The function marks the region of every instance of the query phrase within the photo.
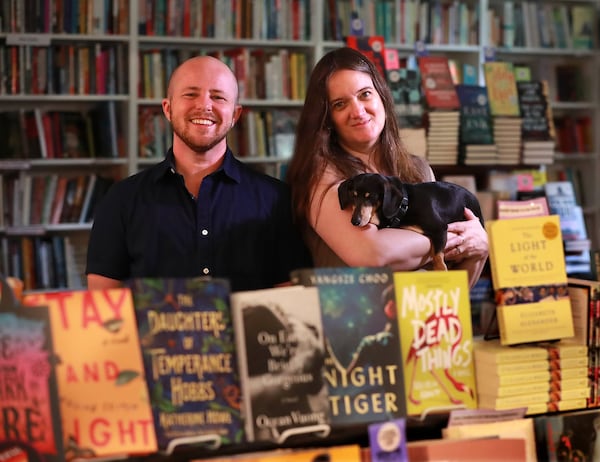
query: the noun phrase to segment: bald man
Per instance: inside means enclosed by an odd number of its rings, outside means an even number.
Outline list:
[[[309,254],[292,222],[290,194],[286,184],[270,176],[259,173],[236,159],[227,145],[226,136],[240,116],[243,107],[239,104],[237,80],[229,67],[219,60],[208,56],[198,56],[183,62],[172,73],[162,105],[163,112],[173,131],[172,147],[161,162],[113,185],[96,209],[88,247],[86,272],[89,289],[120,287],[128,279],[142,277],[184,277],[211,276],[229,279],[232,290],[247,290],[271,287],[288,281],[290,270],[312,265]]]

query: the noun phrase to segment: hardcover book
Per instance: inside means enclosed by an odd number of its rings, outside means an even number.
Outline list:
[[[190,444],[196,436],[198,441],[211,439],[217,443],[228,444],[241,442],[243,438],[243,427],[240,412],[240,388],[234,344],[234,337],[229,305],[230,286],[228,281],[223,279],[179,278],[139,278],[128,283],[132,292],[135,311],[153,414],[158,446],[162,450],[172,448],[182,441]]]
[[[469,290],[466,271],[450,270],[452,271],[402,272],[394,273],[397,319],[400,334],[404,383],[408,415],[420,415],[432,409],[450,408],[459,406],[471,409],[477,407]]]
[[[454,110],[459,110],[460,104],[448,62],[448,58],[444,56],[438,56],[428,55],[418,57],[418,65],[420,70],[423,93],[429,109]]]
[[[557,215],[486,221],[489,243],[489,255],[493,286],[496,293],[497,313],[501,344],[508,345],[573,337],[573,323],[567,285],[567,277],[559,219]]]
[[[547,84],[542,81],[516,81],[519,101],[519,107],[522,119],[522,141],[528,141],[552,140],[554,134],[551,125],[551,116],[547,96]]]
[[[388,268],[346,267],[325,268],[325,267],[294,270],[291,275],[292,283],[318,287],[326,346],[325,377],[328,386],[331,418],[332,425],[337,426],[369,423],[406,416],[406,406],[401,372],[402,366],[396,313],[392,271]]]
[[[485,86],[460,84],[455,87],[460,103],[460,140],[463,145],[493,144],[494,140],[487,90]]]
[[[1,455],[8,442],[28,458],[22,460],[35,460],[42,459],[57,462],[65,458],[60,417],[58,405],[59,401],[55,370],[55,360],[48,307],[40,306],[23,308],[16,299],[11,288],[4,279],[0,278],[1,293],[0,304],[0,337],[2,345],[0,359],[0,443],[0,460],[4,460]]]
[[[487,62],[483,63],[483,68],[488,94],[490,106],[490,111],[492,116],[520,116],[519,102],[515,76],[512,62],[495,61],[493,62]]]
[[[384,36],[359,36],[351,35],[346,37],[345,38],[345,42],[348,47],[355,49],[361,52],[370,60],[371,60],[384,78],[386,77],[385,62],[384,58],[385,48]]]
[[[292,434],[329,432],[329,424],[327,391],[323,376],[325,353],[318,289],[299,286],[282,287],[258,290],[233,292],[230,298],[234,327],[242,394],[242,413],[244,420],[246,440],[251,441],[271,441],[282,443]]]
[[[54,349],[58,362],[56,369],[63,434],[63,444],[73,458],[142,454],[155,452],[157,448],[152,416],[139,342],[131,292],[128,288],[92,291],[82,290],[76,291],[38,292],[25,295],[23,304],[35,306],[48,305]]]

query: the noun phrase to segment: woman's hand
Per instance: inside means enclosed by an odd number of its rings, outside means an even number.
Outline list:
[[[478,217],[469,209],[465,207],[465,216],[466,220],[452,223],[448,225],[448,236],[444,254],[445,260],[449,262],[456,262],[457,264],[453,269],[466,269],[469,273],[469,282],[472,287],[480,275],[488,256],[489,247],[487,234]]]

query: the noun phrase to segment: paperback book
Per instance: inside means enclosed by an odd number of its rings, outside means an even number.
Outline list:
[[[325,368],[325,378],[328,387],[332,426],[363,424],[406,416],[406,407],[402,376],[402,360],[396,316],[393,274],[389,268],[341,267],[330,268],[320,267],[296,270],[291,273],[292,283],[318,288],[324,331],[326,349]]]
[[[493,286],[496,294],[497,314],[501,343],[505,345],[560,339],[573,336],[573,323],[568,292],[564,252],[558,215],[543,216],[495,220],[486,222],[490,247],[489,254]]]
[[[53,344],[57,360],[56,370],[63,435],[63,445],[71,457],[112,457],[156,452],[157,446],[139,342],[131,292],[128,288],[91,291],[85,290],[30,293],[24,296],[24,304],[33,306],[48,305]]]
[[[287,286],[260,290],[233,292],[230,296],[242,394],[242,413],[244,420],[246,440],[251,441],[268,441],[282,443],[291,435],[301,433],[320,433],[329,431],[329,418],[327,392],[323,376],[325,353],[318,289],[299,286]]]
[[[243,428],[240,409],[240,389],[234,343],[234,337],[229,304],[230,285],[225,279],[179,278],[139,278],[128,283],[132,292],[138,329],[159,449],[169,452],[179,443],[191,444],[195,441],[209,441],[221,444],[237,443],[243,441]]]
[[[0,455],[7,447],[8,443],[22,453],[26,460],[36,460],[41,459],[58,462],[66,457],[62,440],[62,433],[58,402],[59,402],[55,370],[55,360],[49,314],[47,306],[24,307],[16,300],[11,288],[4,279],[0,278],[1,297],[0,302],[0,337],[2,345],[0,359]]]
[[[466,271],[458,270],[449,271],[403,272],[394,272],[394,283],[396,291],[396,300],[397,320],[400,333],[404,384],[408,415],[420,415],[429,411],[455,407],[473,409],[477,407],[469,290]]]

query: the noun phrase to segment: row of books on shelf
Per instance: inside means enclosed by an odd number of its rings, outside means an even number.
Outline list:
[[[174,453],[195,442],[241,451],[254,448],[253,444],[282,446],[299,435],[311,442],[343,431],[367,430],[370,425],[404,418],[406,424],[429,413],[504,411],[521,408],[523,417],[596,406],[597,380],[590,376],[589,342],[559,334],[560,341],[513,346],[473,337],[466,271],[394,272],[388,268],[310,268],[293,271],[291,286],[231,293],[226,279],[138,279],[127,281],[125,288],[100,291],[70,290],[26,292],[21,302],[16,302],[4,279],[0,304],[0,331],[10,344],[29,346],[4,359],[0,374],[6,386],[13,381],[28,389],[30,400],[8,392],[0,405],[19,415],[30,415],[33,401],[45,439],[26,441],[38,451],[59,460],[68,452],[104,457],[117,454]],[[17,419],[9,432],[12,440],[27,440],[26,420]],[[116,438],[118,425],[129,427],[128,438]],[[96,437],[99,418],[103,423],[104,439]]]
[[[309,65],[306,53],[283,49],[269,51],[262,48],[235,47],[226,50],[209,52],[210,55],[222,60],[232,69],[238,81],[240,99],[259,99],[303,101],[305,97]],[[140,75],[139,96],[145,98],[163,98],[166,94],[166,83],[174,68],[184,60],[200,53],[193,50],[179,50],[172,48],[141,50],[140,55]]]
[[[0,228],[6,229],[33,228],[43,229],[44,227],[61,224],[91,224],[95,207],[113,182],[113,178],[94,173],[65,174],[51,173],[33,173],[22,171],[17,174],[0,174]]]
[[[449,3],[435,2],[421,2],[417,0],[400,0],[396,2],[352,2],[348,0],[339,0],[327,3],[324,9],[324,36],[326,40],[340,40],[349,35],[382,36],[387,43],[404,44],[413,44],[418,41],[431,44],[474,45],[479,43],[478,26],[479,16],[478,7],[463,1]]]
[[[237,2],[228,0],[189,1],[183,9],[176,0],[166,0],[155,5],[151,2],[146,2],[140,6],[138,17],[138,32],[143,35],[194,37],[205,37],[219,39],[249,39],[262,40],[269,39],[292,40],[310,40],[310,12],[311,4],[309,0],[295,0],[283,2],[275,2],[268,0],[258,0],[251,2]]]
[[[66,111],[46,110],[40,108],[12,110],[0,112],[0,131],[7,143],[0,152],[0,159],[49,159],[100,158],[114,158],[121,157],[123,140],[119,115],[114,101],[106,101],[93,106],[86,110],[70,110]]]
[[[125,45],[120,43],[112,44],[49,44],[45,46],[36,43],[32,45],[20,43],[9,38],[6,42],[0,45],[0,67],[3,77],[0,81],[0,95],[14,95],[25,94],[48,95],[54,94],[69,95],[96,95],[127,94],[129,85],[125,70],[128,57]]]
[[[43,235],[30,236],[0,236],[1,257],[0,266],[0,273],[9,275],[22,281],[24,290],[28,291],[39,290],[57,290],[71,288],[83,288],[82,274],[79,270],[79,265],[76,260],[75,244],[69,236],[59,235]]]
[[[594,20],[596,13],[594,5],[589,4],[543,3],[532,1],[505,1],[489,8],[485,16],[490,34],[488,43],[494,46],[513,47],[573,49],[592,49],[596,43],[594,33]]]
[[[64,0],[60,5],[48,0],[44,0],[34,7],[25,2],[5,2],[0,17],[0,30],[11,34],[32,33],[45,33],[102,34],[126,34],[128,30],[129,6],[127,0],[115,0],[111,2],[93,2],[92,6],[88,7],[77,0]]]

